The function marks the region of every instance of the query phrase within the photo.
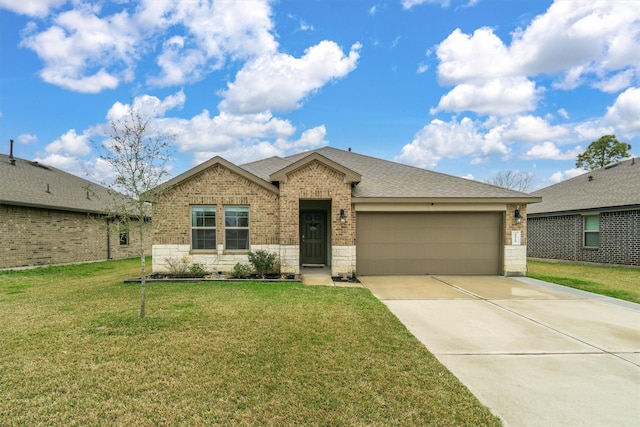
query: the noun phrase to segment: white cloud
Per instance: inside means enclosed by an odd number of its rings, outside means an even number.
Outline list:
[[[564,160],[571,160],[576,159],[578,154],[582,153],[583,150],[581,146],[576,147],[563,153],[553,142],[548,141],[534,146],[525,153],[521,158],[529,160],[537,159]]]
[[[557,112],[561,117],[565,119],[569,119],[569,114],[566,109],[562,108],[557,111]]]
[[[0,0],[0,8],[4,8],[16,13],[41,18],[47,16],[51,10],[57,8],[68,0]]]
[[[44,62],[44,68],[40,74],[44,81],[72,90],[87,93],[96,93],[106,89],[113,89],[123,80],[130,80],[137,52],[136,46],[140,38],[126,11],[100,19],[89,7],[77,10],[72,10],[61,13],[55,18],[53,26],[43,32],[36,32],[33,24],[28,28],[20,45],[33,49]],[[107,68],[115,70],[107,72]]]
[[[135,97],[132,104],[123,104],[118,101],[114,103],[107,113],[106,117],[109,122],[120,120],[127,115],[131,108],[145,118],[161,117],[165,115],[167,111],[175,109],[181,109],[186,101],[186,96],[182,90],[173,94],[168,96],[161,100],[157,97],[148,95],[143,95]]]
[[[443,7],[447,7],[450,3],[450,0],[401,0],[401,3],[404,9],[411,9],[412,7],[426,3],[438,4]]]
[[[448,111],[452,112],[471,111],[481,114],[496,115],[508,115],[535,110],[539,91],[535,87],[535,83],[524,78],[503,78],[487,81],[481,84],[460,84],[441,98],[437,108],[431,110],[432,114],[439,111]]]
[[[527,142],[532,143],[550,140],[561,140],[571,137],[571,131],[569,127],[565,126],[553,126],[547,121],[537,116],[529,115],[524,116],[518,116],[514,118],[507,118],[505,122],[506,125],[501,135],[504,140],[510,143],[517,142]]]
[[[475,123],[470,119],[466,117],[459,121],[454,120],[447,122],[436,119],[419,131],[414,137],[413,141],[402,148],[401,153],[393,160],[425,168],[434,168],[442,158],[458,158],[473,155],[476,161],[480,161],[483,157],[493,154],[509,155],[510,149],[499,140],[484,137],[479,131]]]
[[[376,14],[377,10],[377,5],[375,5],[371,7],[368,11],[369,14],[372,15]]]
[[[572,168],[574,169],[570,169],[563,171],[558,171],[553,174],[548,178],[551,183],[556,183],[578,176],[583,174],[587,171],[580,169]]]
[[[16,138],[19,143],[26,144],[34,143],[38,141],[38,139],[36,135],[26,133],[20,135]]]
[[[85,176],[87,168],[85,166],[85,162],[81,161],[75,156],[64,154],[50,153],[43,156],[35,156],[34,161],[63,170],[78,176]],[[51,190],[55,192],[55,189]]]
[[[225,99],[218,105],[221,111],[233,113],[253,113],[270,110],[275,111],[288,111],[299,107],[304,98],[332,80],[343,77],[355,69],[359,56],[360,43],[353,45],[347,57],[335,42],[323,41],[307,50],[300,59],[283,53],[260,57],[247,63],[237,74],[234,82],[228,83],[228,89],[220,93]]]
[[[620,94],[613,105],[607,109],[607,112],[604,118],[604,122],[616,129],[616,132],[625,135],[638,135],[640,132],[640,87],[630,88]]]
[[[637,23],[637,18],[640,14],[640,2],[628,1],[602,1],[580,2],[556,1],[547,11],[534,19],[527,28],[515,30],[509,46],[504,42],[488,27],[479,28],[471,34],[465,34],[458,28],[438,45],[436,51],[439,62],[437,70],[440,84],[456,86],[441,99],[437,111],[474,111],[480,114],[505,114],[506,110],[495,103],[497,97],[505,96],[516,112],[535,110],[541,92],[535,90],[529,78],[543,74],[557,78],[553,87],[568,90],[585,84],[610,93],[622,90],[640,81],[640,27]],[[515,87],[504,82],[518,82]]]
[[[68,155],[75,156],[84,156],[90,153],[91,149],[89,141],[89,135],[84,133],[80,135],[77,134],[75,129],[71,129],[59,138],[49,144],[45,148],[46,152],[52,154],[60,154],[64,156]]]
[[[421,63],[418,66],[417,70],[417,74],[422,74],[429,70],[429,66],[427,64]]]

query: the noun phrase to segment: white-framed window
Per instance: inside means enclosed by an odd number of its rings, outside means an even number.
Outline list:
[[[600,215],[584,215],[584,247],[596,248],[599,247],[599,224]]]
[[[191,206],[191,246],[193,250],[216,250],[216,206]]]
[[[224,206],[225,222],[225,249],[230,250],[249,250],[250,246],[249,241],[249,227],[250,223],[249,212],[249,206]]]

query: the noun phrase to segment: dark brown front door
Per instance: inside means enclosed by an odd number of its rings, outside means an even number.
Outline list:
[[[326,216],[324,212],[303,212],[301,215],[301,234],[300,238],[301,244],[301,264],[326,264],[326,254],[327,250],[326,243],[327,236],[326,229]]]

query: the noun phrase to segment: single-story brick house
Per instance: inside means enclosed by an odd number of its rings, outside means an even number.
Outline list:
[[[209,270],[229,272],[237,262],[246,263],[248,251],[261,249],[279,254],[282,273],[299,273],[304,266],[330,265],[333,274],[486,274],[523,275],[526,271],[526,204],[539,201],[539,197],[334,148],[325,147],[285,157],[273,157],[242,165],[236,165],[220,157],[215,157],[172,179],[157,189],[157,197],[153,205],[153,271],[167,271],[166,259],[187,257],[193,262],[203,263]]]
[[[584,174],[534,192],[533,195],[542,197],[542,202],[531,206],[528,213],[528,227],[529,233],[528,256],[534,258],[541,258],[573,261],[640,266],[640,159],[632,158]]]
[[[103,214],[106,200],[111,200],[106,188],[53,167],[0,153],[0,251],[0,269],[63,264],[134,257],[139,255],[138,237],[136,231],[123,229]],[[151,254],[151,241],[146,245],[146,251]]]

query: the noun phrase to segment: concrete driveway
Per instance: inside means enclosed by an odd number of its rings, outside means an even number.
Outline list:
[[[527,278],[447,276],[360,276],[360,281],[378,297],[435,356],[508,426],[640,426],[640,305],[559,286]]]

